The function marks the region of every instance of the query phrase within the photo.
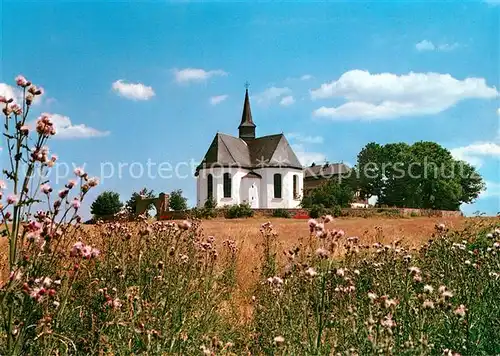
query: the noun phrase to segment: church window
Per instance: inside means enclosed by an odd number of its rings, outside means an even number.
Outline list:
[[[207,199],[213,199],[213,175],[211,174],[209,174],[207,178]]]
[[[282,198],[282,175],[278,173],[274,174],[274,198]]]
[[[224,198],[231,198],[231,177],[230,173],[224,173],[223,178],[223,182]]]
[[[299,195],[299,184],[298,175],[293,175],[293,195],[294,199],[298,199]]]

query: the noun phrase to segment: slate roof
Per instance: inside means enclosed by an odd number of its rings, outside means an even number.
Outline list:
[[[250,169],[272,167],[288,167],[302,169],[302,166],[283,134],[279,134],[260,137],[246,142],[242,139],[227,134],[217,133],[214,138],[203,160],[196,170],[206,167],[209,168],[213,166],[238,166],[244,168]]]
[[[318,165],[312,166],[305,168],[304,173],[304,178],[318,178],[322,177],[327,178],[335,175],[348,173],[350,170],[349,166],[343,163],[334,163],[332,164],[322,165]]]
[[[246,126],[253,127],[255,128],[256,126],[253,121],[250,105],[248,90],[248,88],[246,88],[244,103],[242,115],[241,122],[238,128],[240,128]]]

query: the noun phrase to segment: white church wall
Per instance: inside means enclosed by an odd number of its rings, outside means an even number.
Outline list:
[[[303,188],[303,172],[300,170],[289,168],[263,168],[255,171],[262,176],[262,177],[260,198],[261,197],[260,207],[263,208],[275,209],[282,208],[284,209],[289,208],[296,208],[299,206]],[[282,175],[282,198],[274,198],[274,174],[278,173]],[[295,200],[293,189],[293,176],[297,174],[298,180],[298,191],[299,195]]]
[[[200,169],[197,179],[197,207],[203,207],[208,197],[208,175],[212,173],[213,179],[213,197],[219,207],[226,205],[240,204],[240,188],[241,178],[248,173],[248,170],[237,168],[230,168],[216,167],[218,168],[204,169]],[[230,173],[232,182],[231,185],[231,197],[229,198],[224,197],[223,177],[225,173]]]

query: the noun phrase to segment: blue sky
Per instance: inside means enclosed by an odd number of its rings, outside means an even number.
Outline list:
[[[135,162],[131,175],[139,175],[139,164],[146,168],[147,162],[175,164],[201,160],[217,131],[236,135],[242,108],[245,81],[249,81],[253,115],[258,135],[284,132],[304,163],[328,161],[354,163],[358,152],[368,142],[435,141],[450,149],[454,155],[476,164],[490,187],[474,205],[464,207],[465,212],[481,211],[490,214],[500,211],[500,170],[499,37],[500,7],[493,2],[408,2],[240,3],[141,2],[137,3],[53,1],[34,2],[6,1],[0,4],[2,22],[0,88],[5,93],[19,72],[45,88],[46,94],[33,111],[55,113],[60,135],[50,146],[63,162],[85,165],[86,171],[100,176],[102,161],[116,170],[122,162],[122,176],[103,179],[103,183],[90,198],[104,190],[116,190],[125,201],[132,192],[146,186],[158,192],[181,188],[193,204],[196,196],[194,179],[189,168],[181,165],[179,173],[190,178],[132,178],[128,167]]]

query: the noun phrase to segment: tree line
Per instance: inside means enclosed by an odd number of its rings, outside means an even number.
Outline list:
[[[323,185],[315,189],[307,196],[303,197],[302,206],[306,208],[311,208],[316,205],[332,208],[336,206],[347,207],[354,201],[356,195],[363,200],[376,195],[378,206],[400,207],[445,210],[459,210],[461,204],[473,202],[485,188],[485,184],[482,178],[474,167],[466,162],[454,159],[450,152],[435,142],[418,142],[411,145],[404,143],[392,143],[383,145],[373,142],[366,145],[358,154],[356,164],[347,174],[329,180]]]

